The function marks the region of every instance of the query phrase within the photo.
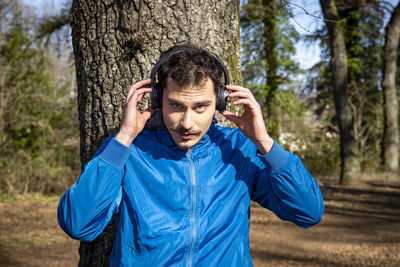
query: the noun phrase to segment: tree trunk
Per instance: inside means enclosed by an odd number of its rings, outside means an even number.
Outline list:
[[[383,67],[383,73],[382,88],[384,100],[384,122],[383,157],[383,163],[385,170],[397,172],[399,168],[399,137],[398,114],[398,100],[396,92],[395,76],[397,67],[396,65],[398,48],[400,35],[400,5],[399,3],[392,13],[391,18],[385,29],[385,42],[383,52],[383,58],[384,62]]]
[[[325,18],[330,40],[331,58],[332,81],[334,101],[340,134],[341,158],[341,165],[340,184],[349,184],[357,182],[359,175],[360,169],[359,165],[357,145],[354,137],[352,117],[347,89],[348,71],[345,42],[343,30],[336,5],[335,0],[320,0],[321,7]]]
[[[264,45],[264,49],[266,64],[266,70],[265,68],[266,75],[267,93],[265,97],[264,102],[266,109],[266,118],[273,118],[276,120],[272,128],[269,124],[268,130],[269,134],[275,138],[278,138],[280,133],[280,120],[278,120],[279,113],[277,110],[276,96],[278,91],[279,80],[278,73],[278,64],[277,41],[276,42],[277,35],[276,31],[277,31],[276,5],[275,0],[263,0],[262,5],[263,10],[264,8],[263,17],[264,31],[263,33],[265,42]]]
[[[148,77],[152,67],[159,57],[160,52],[177,43],[190,42],[215,52],[222,58],[230,71],[232,83],[241,84],[240,54],[239,1],[219,0],[193,0],[159,1],[146,0],[126,1],[101,0],[97,1],[83,0],[74,0],[71,9],[71,16],[72,38],[77,75],[79,113],[81,137],[81,161],[83,165],[90,160],[104,139],[117,131],[121,120],[123,105],[128,88],[133,83]],[[107,266],[116,230],[110,223],[104,232],[94,242],[81,242],[80,250],[80,266]],[[149,103],[145,101],[140,109],[145,109]]]

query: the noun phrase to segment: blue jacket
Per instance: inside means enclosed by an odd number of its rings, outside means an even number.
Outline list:
[[[128,149],[112,137],[107,139],[94,157],[84,168],[79,179],[61,198],[58,209],[58,220],[62,229],[73,238],[85,241],[92,241],[102,232],[115,213],[117,234],[113,247],[110,266],[253,266],[249,251],[249,240],[250,200],[255,201],[274,212],[281,219],[290,221],[304,228],[312,226],[320,221],[324,208],[320,189],[299,158],[274,143],[272,150],[264,156],[258,154],[255,145],[237,129],[217,126],[213,124],[198,144],[192,148],[191,153],[179,149],[172,140],[167,130],[143,130]]]

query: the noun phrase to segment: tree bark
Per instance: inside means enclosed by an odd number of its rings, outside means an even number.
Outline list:
[[[72,30],[72,38],[77,75],[79,113],[81,137],[81,161],[83,165],[90,160],[104,139],[117,131],[122,117],[122,110],[128,88],[133,83],[148,77],[152,67],[159,57],[160,53],[175,44],[189,42],[214,52],[220,56],[230,70],[231,80],[233,84],[241,84],[240,53],[239,1],[222,0],[189,0],[163,1],[141,0],[130,1],[114,0],[101,0],[97,1],[83,0],[73,0],[70,17]],[[104,232],[94,242],[81,242],[80,251],[80,266],[107,266],[116,230],[110,223]],[[148,105],[147,99],[140,108],[145,109]]]
[[[385,170],[397,172],[399,168],[399,142],[398,109],[398,100],[396,91],[395,76],[397,68],[396,64],[397,60],[397,56],[400,34],[400,4],[398,4],[396,8],[393,10],[391,18],[386,27],[385,32],[385,42],[383,50],[383,72],[382,87],[384,102],[384,125],[383,148],[383,163]]]
[[[353,128],[353,122],[347,89],[348,73],[346,50],[344,35],[338,12],[336,5],[335,0],[320,0],[320,4],[325,18],[330,40],[331,58],[332,81],[334,101],[340,134],[341,158],[341,165],[340,184],[349,184],[357,182],[360,170],[357,145],[354,135]]]

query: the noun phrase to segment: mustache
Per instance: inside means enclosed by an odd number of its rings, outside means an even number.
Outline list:
[[[177,131],[179,133],[185,134],[196,135],[200,134],[200,132],[199,131],[195,131],[181,127],[179,127],[174,130]]]

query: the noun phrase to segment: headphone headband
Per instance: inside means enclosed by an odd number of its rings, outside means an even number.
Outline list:
[[[199,49],[187,47],[183,47],[170,52],[165,55],[159,59],[153,67],[153,68],[150,75],[151,82],[150,87],[153,88],[155,84],[155,77],[157,73],[160,66],[168,59],[172,56],[181,52],[190,51],[195,51]],[[215,54],[211,52],[204,50],[203,50],[213,57],[219,64],[223,71],[224,75],[225,86],[230,84],[228,72],[224,64],[220,58]]]
[[[216,60],[222,69],[223,70],[225,83],[224,86],[220,86],[216,91],[216,109],[221,111],[225,109],[229,91],[224,87],[229,84],[229,77],[227,69],[221,59],[217,55],[213,53],[208,51],[190,47],[182,47],[172,51],[163,56],[157,61],[152,70],[150,76],[151,82],[150,87],[153,89],[150,95],[151,99],[151,107],[154,109],[158,109],[162,107],[162,96],[163,90],[159,82],[155,82],[156,75],[161,65],[168,59],[172,56],[179,53],[187,51],[198,51],[198,50],[206,52],[209,55]]]

